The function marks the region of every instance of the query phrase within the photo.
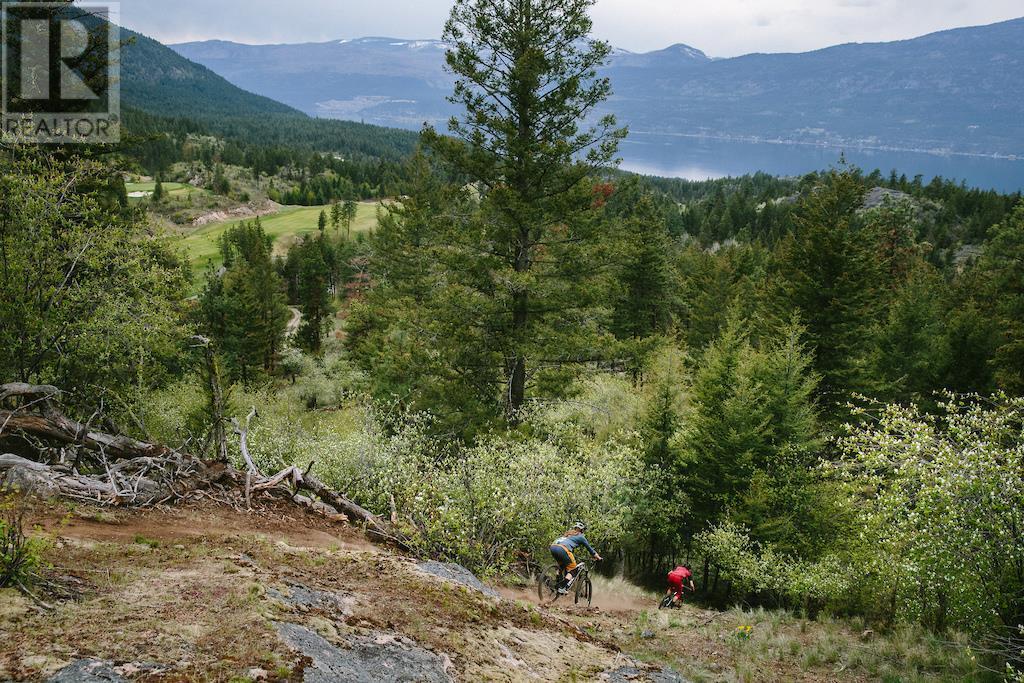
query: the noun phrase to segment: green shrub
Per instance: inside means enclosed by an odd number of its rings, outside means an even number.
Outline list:
[[[42,563],[42,554],[45,544],[42,540],[33,538],[26,534],[24,528],[25,519],[30,510],[29,499],[23,495],[14,493],[0,498],[0,588],[13,587],[26,587],[32,584]]]
[[[396,414],[374,409],[340,411],[310,415],[298,402],[267,398],[257,404],[260,415],[249,430],[250,451],[259,466],[269,473],[293,464],[304,468],[313,460],[319,477],[377,514],[389,515],[393,504],[400,525],[406,527],[419,551],[457,561],[484,574],[497,572],[532,556],[546,562],[546,545],[577,518],[590,522],[594,541],[606,547],[625,537],[643,479],[641,458],[630,444],[612,439],[598,445],[585,439],[511,435],[489,436],[473,446],[442,446],[433,434],[429,416]]]

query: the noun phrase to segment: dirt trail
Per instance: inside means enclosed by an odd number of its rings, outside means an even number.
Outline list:
[[[577,680],[608,680],[637,681],[682,681],[631,659],[603,634],[598,617],[621,623],[615,610],[634,611],[640,604],[606,589],[590,610],[564,605],[539,609],[528,600],[503,600],[430,573],[441,571],[369,542],[358,529],[303,512],[286,503],[269,501],[253,514],[212,503],[170,510],[120,511],[83,506],[52,505],[31,520],[51,538],[47,558],[59,580],[79,594],[77,600],[61,601],[55,611],[33,610],[29,600],[0,590],[0,670],[0,680],[46,680],[69,667],[104,666],[122,676],[118,680],[173,681],[198,680],[330,681],[356,670],[366,673],[365,681],[419,680],[510,681],[549,680],[555,670]],[[395,671],[373,673],[366,662],[397,661]]]
[[[292,315],[287,324],[286,331],[286,337],[294,337],[297,333],[301,323],[302,315],[300,309],[293,307],[288,307]]]
[[[38,520],[38,524],[50,535],[86,541],[111,542],[133,542],[138,538],[170,543],[182,540],[206,538],[216,540],[243,535],[283,542],[295,547],[327,549],[334,548],[378,552],[379,548],[358,531],[349,526],[333,523],[319,517],[301,512],[288,505],[269,505],[252,514],[217,505],[211,504],[159,510],[125,511],[84,508],[74,515],[59,515],[51,512]]]
[[[555,612],[572,614],[603,613],[620,615],[629,619],[644,611],[657,608],[657,597],[632,586],[620,579],[609,580],[602,577],[594,577],[594,595],[590,607],[574,604],[572,593],[560,598],[553,603],[541,602],[535,587],[520,588],[516,587],[501,587],[497,588],[500,595],[506,599],[527,602]]]

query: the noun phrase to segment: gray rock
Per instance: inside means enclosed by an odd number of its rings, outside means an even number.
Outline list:
[[[59,671],[55,675],[48,679],[48,683],[127,683],[127,679],[124,678],[115,671],[111,663],[98,660],[86,659],[73,662]]]
[[[655,635],[654,631],[650,630],[644,630],[641,634],[641,638],[646,639],[654,639]]]
[[[954,264],[959,268],[972,263],[978,260],[984,252],[983,246],[968,244],[960,247],[954,255]]]
[[[682,678],[679,674],[669,667],[649,671],[630,666],[625,666],[601,676],[610,683],[688,683],[686,679]]]
[[[339,613],[343,615],[350,615],[356,600],[351,596],[314,589],[297,583],[289,584],[287,594],[272,588],[267,589],[268,595],[289,605],[302,609],[318,608],[333,613]]]
[[[868,192],[863,201],[863,209],[868,210],[882,206],[888,200],[894,203],[905,202],[914,202],[913,197],[906,193],[899,191],[881,187],[874,187]]]
[[[415,646],[402,643],[394,636],[379,634],[370,637],[350,636],[347,648],[338,647],[311,630],[297,624],[276,623],[278,633],[289,646],[312,660],[304,671],[304,683],[333,683],[337,681],[352,683],[391,683],[406,682],[429,683],[452,683],[453,679],[447,672],[446,662],[439,656]]]
[[[417,565],[422,571],[445,580],[462,585],[494,598],[500,597],[496,591],[482,583],[474,574],[464,567],[455,563],[444,563],[436,561],[422,561]]]

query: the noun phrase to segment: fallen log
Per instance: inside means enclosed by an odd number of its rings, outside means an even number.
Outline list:
[[[328,487],[310,472],[312,465],[304,473],[293,465],[268,478],[261,473],[250,453],[248,446],[248,432],[253,418],[259,416],[254,406],[246,417],[244,426],[235,418],[231,419],[234,432],[239,438],[240,451],[247,467],[245,496],[247,507],[250,503],[251,492],[274,487],[286,480],[290,481],[295,490],[308,490],[333,509],[351,519],[358,520],[364,524],[368,533],[381,539],[394,542],[407,549],[409,544],[397,535],[381,518],[352,501],[340,493]]]
[[[242,426],[237,419],[231,419],[246,466],[244,474],[219,460],[207,461],[162,445],[144,442],[122,435],[106,433],[68,417],[56,405],[61,391],[53,386],[11,383],[0,385],[0,405],[12,399],[20,400],[22,405],[0,409],[0,436],[27,435],[43,441],[82,448],[93,453],[92,469],[103,471],[95,475],[83,474],[62,465],[50,465],[11,454],[0,455],[0,485],[36,490],[45,495],[59,495],[106,504],[147,506],[183,498],[222,479],[229,479],[233,484],[245,479],[245,500],[248,507],[252,493],[290,485],[289,496],[293,498],[301,490],[307,491],[320,500],[305,506],[324,514],[337,514],[362,524],[371,536],[409,548],[409,543],[391,524],[325,484],[309,471],[312,465],[304,472],[293,465],[270,477],[261,473],[248,449],[248,432],[251,420],[258,415],[253,407]]]
[[[122,462],[117,472],[108,471],[107,479],[70,472],[12,454],[1,454],[0,459],[0,486],[30,492],[47,497],[60,496],[102,504],[118,505],[148,506],[185,497],[197,489],[207,487],[227,474],[224,468],[206,466],[199,462],[184,462],[173,469],[161,463],[156,476],[147,476],[157,463],[147,462],[143,459]]]
[[[14,397],[48,401],[60,395],[60,391],[57,387],[50,385],[35,385],[19,382],[14,382],[0,385],[0,402]]]
[[[0,437],[21,433],[66,445],[76,445],[95,452],[101,452],[108,458],[164,457],[174,452],[165,446],[143,442],[123,435],[113,435],[94,429],[90,426],[67,417],[55,404],[55,399],[62,393],[56,387],[45,385],[33,385],[22,383],[0,384],[0,404],[12,398],[21,399],[23,404],[12,409],[0,409]]]
[[[326,503],[352,519],[360,520],[366,527],[368,533],[372,536],[395,543],[405,549],[409,548],[408,542],[402,538],[388,525],[376,515],[323,484],[319,479],[310,473],[303,475],[298,487],[310,491]]]
[[[121,435],[113,435],[91,429],[87,426],[62,415],[47,415],[19,414],[15,411],[0,410],[0,436],[15,434],[22,432],[32,436],[57,442],[66,445],[76,445],[95,452],[103,452],[108,458],[163,457],[173,452],[165,446],[143,442]]]

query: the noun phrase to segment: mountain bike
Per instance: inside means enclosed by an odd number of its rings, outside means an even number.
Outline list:
[[[590,565],[584,561],[579,563],[573,580],[569,587],[574,599],[574,605],[583,602],[590,607],[593,595],[593,584],[589,575]],[[538,597],[543,602],[553,602],[560,597],[557,588],[563,576],[563,572],[558,564],[548,566],[538,578]]]
[[[685,595],[685,589],[680,595],[680,599],[677,601],[674,600],[675,594],[674,592],[666,595],[659,604],[659,609],[673,608],[677,608],[681,609],[683,604],[683,599]]]

